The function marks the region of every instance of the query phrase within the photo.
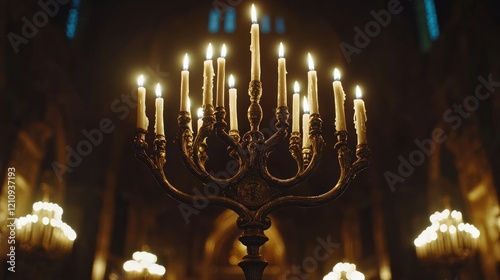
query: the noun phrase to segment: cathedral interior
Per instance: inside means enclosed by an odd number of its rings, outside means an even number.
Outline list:
[[[215,59],[223,42],[228,48],[226,71],[236,77],[240,131],[248,131],[246,85],[250,80],[250,5],[255,4],[259,14],[263,120],[260,129],[266,137],[274,133],[277,84],[278,42],[286,46],[288,99],[291,106],[293,81],[299,81],[306,92],[307,52],[314,54],[318,76],[318,95],[325,142],[322,159],[314,174],[290,192],[299,195],[318,195],[330,190],[340,175],[335,144],[335,113],[332,70],[335,66],[342,71],[349,146],[356,147],[356,130],[352,121],[354,85],[361,85],[367,114],[367,139],[372,154],[368,168],[360,173],[340,197],[325,206],[312,208],[286,207],[270,214],[272,225],[265,233],[269,240],[259,251],[269,264],[264,272],[263,280],[338,279],[327,276],[338,263],[352,263],[365,278],[338,278],[377,280],[500,279],[500,2],[492,0],[444,0],[308,1],[178,0],[174,1],[62,0],[0,0],[0,159],[0,279],[109,279],[228,280],[245,279],[238,263],[247,252],[238,239],[242,232],[236,225],[237,213],[217,205],[185,206],[162,192],[148,168],[134,157],[133,142],[137,118],[137,75],[146,76],[146,113],[149,118],[150,144],[155,118],[154,84],[160,83],[163,88],[166,147],[165,173],[173,185],[186,192],[203,192],[203,185],[184,165],[176,141],[183,54],[190,53],[190,97],[193,108],[202,103],[203,65],[207,43],[213,43]],[[56,203],[63,209],[62,220],[77,235],[67,252],[50,249],[51,240],[39,247],[23,244],[25,234],[37,234],[35,225],[29,233],[11,227],[14,218],[29,216],[36,201]],[[454,247],[458,259],[429,258],[434,249],[421,244],[419,236],[446,209],[467,222],[474,242],[466,254]],[[131,275],[123,266],[137,250],[154,253],[165,274]],[[282,177],[293,176],[295,166],[286,142],[269,157],[269,170]],[[221,147],[210,152],[209,168],[215,173],[225,170],[229,158]],[[446,246],[454,246],[453,237],[466,235],[463,225],[436,229],[436,234],[451,237]]]

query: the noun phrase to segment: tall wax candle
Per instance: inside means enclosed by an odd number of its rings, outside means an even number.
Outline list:
[[[292,132],[300,132],[300,96],[299,94],[300,90],[299,85],[297,81],[295,81],[294,86],[293,102],[292,107],[293,105],[292,112]]]
[[[314,62],[310,54],[308,53],[309,72],[308,73],[308,99],[310,103],[309,105],[310,107],[310,113],[313,114],[318,114],[319,112],[319,108],[317,92],[317,74],[315,70],[314,69]]]
[[[186,53],[183,60],[183,71],[181,71],[181,82],[180,103],[180,111],[185,111],[189,112],[189,107],[188,103],[189,101],[189,74],[188,67],[189,59],[187,53]]]
[[[238,130],[237,109],[237,91],[235,87],[235,83],[233,75],[230,75],[229,80],[229,102],[230,122],[230,130]]]
[[[345,94],[342,85],[340,81],[341,78],[339,70],[336,67],[334,70],[334,79],[333,86],[335,106],[336,113],[335,126],[337,131],[346,131],[347,129],[346,127],[345,112],[344,108],[345,104]]]
[[[156,106],[156,114],[155,131],[156,135],[165,135],[164,130],[164,122],[163,118],[164,104],[164,100],[161,96],[161,88],[160,84],[157,84],[156,89],[156,96],[157,96],[155,104]]]
[[[214,72],[212,58],[213,53],[212,46],[210,43],[207,48],[206,60],[204,62],[204,71],[203,78],[204,76],[203,91],[203,105],[212,105],[213,103],[213,80]]]
[[[363,144],[367,144],[366,131],[366,124],[367,118],[364,101],[360,98],[362,98],[362,93],[359,87],[360,86],[356,86],[356,98],[354,101],[354,108],[355,112],[354,117],[354,122],[357,134],[357,137],[358,145]]]
[[[251,18],[252,22],[251,29],[251,43],[250,47],[251,53],[251,81],[260,81],[261,72],[260,61],[260,42],[259,25],[257,22],[257,15],[255,6],[252,3],[251,14]]]
[[[221,51],[221,55],[217,60],[217,93],[216,106],[219,107],[224,107],[224,103],[225,83],[225,66],[226,62],[225,58],[227,50],[225,44],[223,44]]]
[[[144,130],[147,130],[149,122],[147,117],[146,114],[146,109],[145,102],[146,90],[143,86],[144,82],[144,77],[145,76],[141,75],[138,78],[138,93],[137,118],[137,127]]]
[[[278,90],[277,103],[277,107],[287,106],[287,98],[286,73],[287,75],[286,68],[286,62],[284,56],[284,48],[282,43],[280,43],[279,49],[278,70]]]
[[[197,128],[198,134],[200,130],[203,125],[203,110],[202,108],[198,108],[197,113],[198,118],[197,122],[197,126],[198,126]]]
[[[309,109],[309,105],[306,97],[304,97],[303,102],[303,113],[304,111],[302,123],[303,121],[303,128],[302,139],[303,143],[302,147],[304,148],[308,148],[311,146],[311,142],[309,138],[309,116],[310,118]]]

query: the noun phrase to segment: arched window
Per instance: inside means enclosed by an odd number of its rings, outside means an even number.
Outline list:
[[[220,12],[216,9],[215,8],[210,10],[209,14],[208,31],[211,33],[217,33],[219,30],[220,16]]]
[[[285,32],[285,21],[283,17],[281,16],[279,17],[277,17],[275,23],[275,29],[276,33],[280,34],[284,34]]]
[[[228,8],[225,12],[224,23],[224,29],[226,33],[233,33],[236,29],[236,13],[235,9],[231,7],[232,8]]]
[[[71,9],[70,8],[66,27],[66,35],[68,39],[74,39],[78,22],[79,15],[80,1],[81,0],[72,0],[72,4]]]
[[[439,27],[438,20],[436,12],[436,8],[434,0],[424,0],[426,19],[429,36],[432,41],[436,40],[439,36]]]

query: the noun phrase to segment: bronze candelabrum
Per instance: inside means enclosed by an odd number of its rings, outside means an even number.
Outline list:
[[[320,195],[308,196],[289,195],[286,190],[299,185],[315,172],[319,164],[324,142],[322,135],[322,121],[319,114],[311,114],[309,120],[311,147],[301,148],[301,133],[293,132],[289,138],[289,150],[297,165],[297,173],[289,179],[280,179],[273,176],[268,169],[268,158],[278,145],[288,138],[289,117],[288,106],[278,107],[276,111],[276,132],[266,140],[259,128],[262,118],[262,109],[259,103],[262,95],[262,85],[260,81],[251,81],[249,87],[250,105],[248,111],[250,130],[240,138],[239,131],[234,130],[226,131],[225,108],[203,105],[203,124],[195,137],[189,126],[191,119],[189,112],[181,111],[178,117],[179,128],[176,140],[184,163],[188,170],[204,184],[213,183],[223,187],[217,195],[206,196],[210,204],[222,206],[232,210],[239,215],[235,225],[244,232],[238,239],[247,247],[247,255],[238,263],[245,275],[245,280],[261,280],[267,263],[260,253],[260,248],[268,239],[264,233],[271,225],[268,215],[275,210],[288,206],[313,207],[329,203],[340,196],[359,172],[366,168],[369,162],[370,151],[367,144],[358,145],[356,149],[356,161],[352,162],[350,150],[347,143],[347,131],[336,131],[337,140],[336,147],[340,169],[340,177],[335,185],[328,191]],[[148,166],[162,190],[179,202],[193,205],[195,196],[181,191],[170,183],[165,174],[164,165],[166,161],[166,138],[162,135],[157,135],[154,141],[154,154],[150,156],[147,153],[146,130],[138,129],[134,138],[134,148],[136,157]],[[206,138],[211,134],[215,134],[217,138],[228,146],[229,155],[239,162],[239,170],[233,177],[226,179],[216,178],[206,170],[205,164],[208,160]]]

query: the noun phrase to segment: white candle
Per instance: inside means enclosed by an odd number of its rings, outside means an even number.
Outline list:
[[[187,105],[187,111],[189,114],[190,118],[190,122],[188,124],[189,129],[190,129],[192,133],[193,131],[192,124],[193,120],[191,112],[191,102],[190,98],[188,98]]]
[[[340,79],[341,78],[339,70],[336,67],[334,70],[334,81],[333,83],[334,97],[336,114],[335,125],[337,131],[347,131],[346,124],[344,108],[345,99],[345,95]]]
[[[183,60],[183,71],[181,71],[181,82],[180,103],[180,111],[185,111],[189,112],[189,108],[188,104],[189,100],[189,76],[188,65],[189,61],[187,53],[186,53]]]
[[[237,109],[237,91],[235,87],[234,89],[235,83],[233,75],[230,75],[229,80],[229,102],[230,122],[230,130],[238,130]]]
[[[295,81],[294,86],[293,102],[292,107],[293,105],[292,118],[292,132],[300,132],[300,96],[299,94],[300,90],[299,85],[297,81]]]
[[[147,130],[149,122],[147,117],[146,114],[146,109],[145,102],[146,90],[143,86],[144,80],[144,76],[140,75],[138,79],[138,93],[137,120],[137,127],[144,130]]]
[[[361,99],[362,95],[361,91],[359,87],[360,86],[356,86],[356,98],[354,101],[354,108],[355,112],[354,117],[354,122],[357,134],[357,137],[358,145],[367,143],[366,134],[366,124],[367,118],[364,101]]]
[[[213,103],[213,81],[214,71],[213,67],[212,56],[213,52],[211,43],[209,44],[207,48],[206,60],[204,62],[204,73],[203,78],[204,76],[203,93],[203,105],[212,105]]]
[[[222,56],[217,59],[217,95],[216,106],[219,107],[224,107],[224,102],[225,80],[225,65],[226,61],[225,58],[227,50],[225,44],[223,44],[221,51],[221,55]]]
[[[260,63],[260,46],[259,29],[259,25],[257,22],[257,16],[255,7],[252,3],[251,14],[252,23],[251,28],[251,43],[250,47],[251,53],[251,81],[260,81],[261,72]]]
[[[303,112],[304,110],[303,119],[303,130],[302,137],[303,143],[302,147],[304,148],[308,148],[311,146],[311,142],[309,138],[309,107],[308,102],[306,97],[304,97],[303,102]]]
[[[277,107],[286,106],[287,106],[286,97],[287,97],[286,76],[287,72],[286,71],[286,62],[284,56],[284,48],[282,43],[280,43],[279,49],[278,70],[278,94]]]
[[[312,58],[310,54],[308,53],[309,70],[308,75],[308,99],[310,103],[310,113],[313,114],[318,114],[319,112],[319,108],[317,92],[317,74],[315,70],[314,69],[314,63]]]
[[[156,96],[157,96],[155,104],[156,106],[156,116],[155,131],[156,135],[165,135],[164,130],[164,122],[163,118],[164,104],[164,100],[161,96],[161,88],[160,84],[157,84],[156,89]]]
[[[197,113],[198,118],[197,125],[198,126],[197,128],[198,134],[200,130],[203,125],[203,119],[202,121],[203,115],[203,110],[202,108],[198,108]]]

